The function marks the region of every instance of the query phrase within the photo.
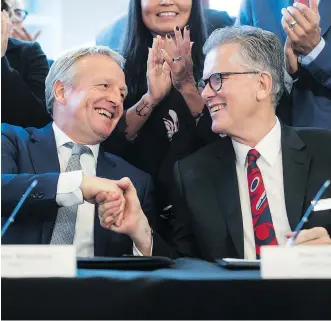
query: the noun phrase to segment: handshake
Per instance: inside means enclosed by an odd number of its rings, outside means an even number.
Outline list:
[[[98,205],[98,212],[101,226],[112,231],[128,235],[132,240],[140,252],[145,255],[150,255],[152,243],[152,231],[148,221],[143,211],[135,188],[130,179],[126,177],[119,180],[112,180],[96,177],[83,176],[82,182],[80,187],[85,201]]]

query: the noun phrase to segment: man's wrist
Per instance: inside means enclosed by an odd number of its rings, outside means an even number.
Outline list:
[[[132,240],[140,252],[144,254],[145,255],[150,255],[150,252],[152,244],[152,230],[150,226],[149,225],[147,218],[144,216],[144,217],[138,225],[137,229],[134,231],[133,235],[130,236]],[[143,213],[141,214],[144,215]]]

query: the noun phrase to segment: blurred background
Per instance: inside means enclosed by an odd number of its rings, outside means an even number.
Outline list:
[[[96,36],[101,30],[127,11],[129,0],[32,0],[23,0],[23,4],[28,13],[24,24],[26,28],[31,34],[35,34],[38,30],[42,31],[37,40],[41,45],[43,50],[49,59],[56,59],[58,55],[67,50],[81,45],[94,44]],[[235,16],[238,12],[241,0],[202,0],[203,4],[207,7],[228,12],[230,16]]]

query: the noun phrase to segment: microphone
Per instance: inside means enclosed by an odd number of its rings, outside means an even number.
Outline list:
[[[4,225],[1,230],[1,237],[2,237],[8,228],[11,223],[15,221],[14,220],[18,212],[22,206],[24,202],[33,189],[38,183],[38,180],[34,180],[29,186],[21,198],[13,211],[8,219]]]

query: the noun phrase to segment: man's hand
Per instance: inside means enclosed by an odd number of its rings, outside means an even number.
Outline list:
[[[286,9],[282,9],[282,25],[287,35],[291,41],[293,48],[295,52],[305,56],[309,54],[319,43],[321,39],[320,16],[318,10],[318,5],[317,0],[311,0],[311,9],[301,3],[295,3],[293,8],[292,5]]]
[[[295,240],[295,245],[331,245],[331,240],[329,235],[326,229],[322,227],[314,227],[314,228],[303,230],[301,230]],[[293,237],[294,233],[295,232],[291,232],[286,235],[287,238]]]
[[[39,30],[34,34],[36,35],[32,35],[23,27],[14,26],[12,29],[11,36],[11,37],[22,40],[27,41],[33,42],[37,40],[37,39],[41,33],[41,30]]]
[[[103,192],[107,192],[111,193],[115,196],[113,197],[123,196],[123,193],[121,189],[117,186],[116,182],[108,179],[97,177],[87,176],[83,176],[82,182],[80,186],[80,188],[82,192],[84,200],[93,204],[97,203],[96,202],[96,197],[99,193]]]
[[[287,72],[291,75],[297,72],[298,70],[298,57],[294,51],[292,47],[292,44],[289,38],[287,36],[284,48],[285,60],[285,65]]]
[[[8,38],[9,38],[12,26],[8,13],[4,10],[1,13],[1,58],[5,56],[7,50],[8,42]]]
[[[124,212],[118,216],[117,221],[114,220],[113,215],[120,211],[120,203],[112,193],[101,193],[97,196],[96,200],[99,205],[99,215],[102,226],[116,232],[128,235],[132,239],[139,251],[145,255],[150,255],[152,240],[152,232],[147,219],[142,210],[137,194],[136,190],[129,178],[124,178],[116,182],[118,187],[123,191],[125,202],[125,207]],[[111,222],[111,224],[107,224],[107,222]]]

